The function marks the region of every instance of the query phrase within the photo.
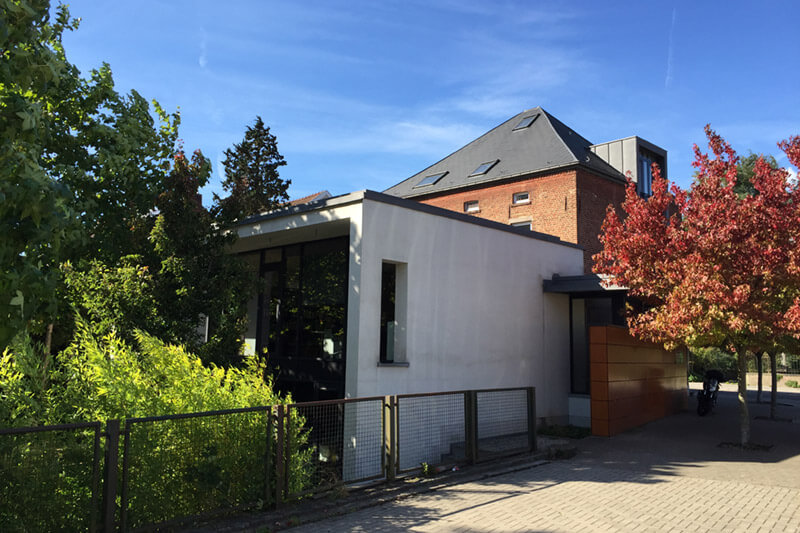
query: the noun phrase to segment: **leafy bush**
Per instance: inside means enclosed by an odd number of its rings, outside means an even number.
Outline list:
[[[737,360],[735,354],[726,352],[716,347],[708,348],[693,348],[690,353],[690,373],[697,379],[701,381],[706,370],[716,369],[721,371],[727,380],[736,379],[738,374],[737,367]]]
[[[3,352],[0,363],[0,426],[60,423],[129,418],[245,408],[288,402],[274,393],[264,363],[251,358],[242,368],[222,368],[205,364],[181,347],[167,344],[141,331],[133,333],[134,344],[127,343],[113,331],[99,336],[97,325],[91,326],[79,319],[74,342],[48,365],[26,339]],[[257,504],[273,493],[270,466],[277,436],[266,410],[199,417],[136,422],[129,425],[128,525],[137,527],[226,507]],[[87,464],[91,465],[91,439],[84,439],[81,450],[72,433],[49,433],[45,445],[36,444],[38,434],[24,434],[25,438],[0,436],[0,478],[0,530],[17,523],[41,523],[42,529],[73,529],[84,526],[88,510]],[[294,490],[299,491],[307,480],[308,452],[302,446],[307,435],[303,418],[293,415],[289,468]],[[47,516],[41,514],[37,501],[45,493],[50,499]],[[62,461],[64,454],[84,454],[74,467]],[[30,471],[32,467],[55,476],[17,475]]]
[[[784,383],[789,387],[794,388],[800,388],[800,383],[797,382],[799,381],[792,380],[788,380]]]

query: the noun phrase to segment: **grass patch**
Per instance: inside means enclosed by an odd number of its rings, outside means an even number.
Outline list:
[[[591,429],[589,428],[579,427],[571,425],[546,425],[539,428],[536,432],[540,435],[563,438],[578,439],[584,438],[591,435]]]

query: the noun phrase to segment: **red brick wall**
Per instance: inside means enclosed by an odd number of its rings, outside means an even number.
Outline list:
[[[587,274],[592,272],[592,256],[600,252],[602,248],[598,237],[601,231],[606,212],[607,206],[611,204],[619,211],[625,195],[625,187],[621,183],[617,183],[580,169],[577,173],[578,205],[578,237],[577,241],[584,249],[584,269]]]
[[[557,236],[565,241],[577,243],[578,233],[576,214],[576,171],[572,170],[550,175],[530,178],[472,189],[447,192],[435,197],[422,198],[420,202],[459,212],[464,212],[464,202],[478,200],[480,211],[475,216],[507,224],[513,221],[527,218],[532,220],[532,230]],[[512,197],[514,193],[527,191],[530,195],[530,204],[512,206]]]
[[[688,401],[686,362],[680,353],[668,352],[659,346],[640,341],[630,336],[626,328],[614,326],[600,327],[592,326],[590,330],[591,428],[594,435],[611,436],[655,420],[687,409]]]
[[[507,224],[529,218],[532,222],[532,230],[556,236],[565,241],[578,244],[584,247],[584,268],[586,273],[591,273],[592,256],[600,251],[599,235],[605,215],[606,207],[610,203],[619,206],[624,198],[624,186],[593,174],[583,169],[577,169],[541,176],[524,178],[516,181],[443,193],[437,196],[422,198],[420,202],[463,213],[465,202],[478,200],[480,211],[475,216]],[[530,204],[512,205],[513,193],[528,191],[530,195]]]

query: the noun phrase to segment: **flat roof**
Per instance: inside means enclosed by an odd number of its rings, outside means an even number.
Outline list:
[[[543,280],[543,284],[544,292],[553,293],[569,294],[588,293],[602,293],[628,291],[627,287],[616,285],[610,281],[611,277],[594,274],[586,274],[588,275],[568,276],[562,276],[554,275],[551,280]]]
[[[472,215],[461,213],[403,198],[370,190],[363,190],[329,198],[321,201],[293,206],[286,206],[264,213],[246,218],[235,225],[241,227],[269,220],[358,203],[367,200],[383,203],[446,218],[510,233],[537,240],[558,244],[576,249],[583,250],[582,246],[561,240],[559,237],[476,217]]]

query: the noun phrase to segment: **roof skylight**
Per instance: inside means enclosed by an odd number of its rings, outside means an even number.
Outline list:
[[[521,120],[512,130],[517,130],[526,128],[530,126],[536,119],[539,115],[539,113],[535,113],[537,114],[530,115],[523,118]]]
[[[500,160],[498,159],[483,163],[476,168],[472,173],[470,173],[468,177],[476,176],[485,174]]]
[[[414,188],[432,185],[436,183],[449,172],[447,171],[427,176],[420,180],[418,184],[414,186]]]

